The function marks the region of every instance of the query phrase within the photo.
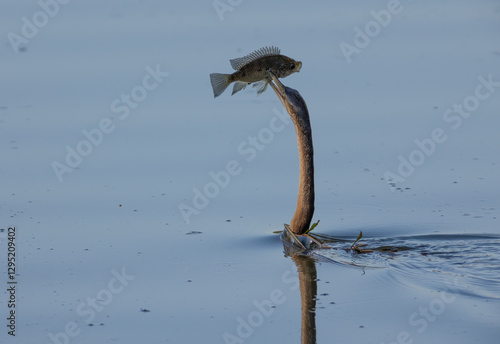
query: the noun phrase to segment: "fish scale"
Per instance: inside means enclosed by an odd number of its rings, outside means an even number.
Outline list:
[[[254,83],[253,86],[258,88],[257,95],[265,91],[269,83],[267,76],[267,71],[271,71],[277,78],[283,78],[293,73],[300,71],[302,63],[281,54],[279,47],[264,47],[240,58],[230,59],[231,67],[237,71],[232,74],[228,74],[214,73],[210,74],[211,83],[213,88],[214,98],[219,96],[234,81],[234,85],[232,95],[243,89],[248,85]]]

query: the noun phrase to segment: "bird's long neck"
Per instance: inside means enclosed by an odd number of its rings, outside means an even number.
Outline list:
[[[296,210],[290,224],[292,231],[296,234],[303,234],[309,229],[314,211],[314,174],[313,151],[312,132],[307,108],[291,118],[294,123],[297,137],[298,149],[300,165],[299,170],[299,184],[297,204]]]

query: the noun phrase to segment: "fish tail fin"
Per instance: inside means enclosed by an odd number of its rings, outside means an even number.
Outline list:
[[[231,83],[230,78],[231,75],[229,74],[212,73],[211,75],[210,73],[210,78],[213,89],[214,94],[214,98],[215,98],[222,94],[224,91],[229,85]]]

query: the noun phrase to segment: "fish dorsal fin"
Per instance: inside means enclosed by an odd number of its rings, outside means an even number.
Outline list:
[[[238,70],[249,63],[254,61],[265,56],[280,55],[280,49],[277,47],[264,47],[260,49],[253,52],[248,55],[243,57],[230,60],[231,65],[233,69]]]

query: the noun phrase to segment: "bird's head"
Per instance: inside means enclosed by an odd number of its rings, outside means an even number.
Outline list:
[[[301,117],[305,116],[309,117],[307,108],[306,104],[304,100],[298,91],[292,88],[285,86],[281,82],[273,73],[269,71],[268,73],[269,77],[269,82],[272,87],[276,93],[278,97],[290,115]]]

